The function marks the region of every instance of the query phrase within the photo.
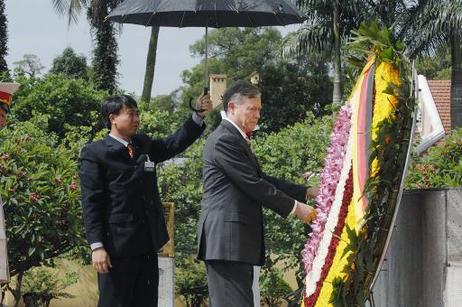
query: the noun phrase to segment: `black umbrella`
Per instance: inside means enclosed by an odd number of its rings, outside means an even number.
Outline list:
[[[179,1],[165,0],[126,0],[114,9],[109,15],[110,19],[117,22],[138,24],[149,26],[190,27],[211,27],[215,28],[228,27],[248,27],[271,26],[280,26],[303,22],[305,18],[294,6],[283,0],[183,0]]]
[[[302,23],[305,19],[302,13],[291,4],[283,0],[126,0],[112,10],[108,17],[111,20],[122,23],[129,23],[150,26],[185,27],[205,27],[206,52],[205,53],[205,83],[207,86],[208,72],[207,62],[208,58],[208,46],[207,41],[208,27],[218,28],[227,27],[248,27],[271,26],[280,26],[297,23]]]

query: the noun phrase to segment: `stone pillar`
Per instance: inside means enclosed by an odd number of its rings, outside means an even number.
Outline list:
[[[386,260],[373,290],[376,307],[394,306],[451,307],[461,306],[462,298],[462,189],[435,189],[427,190],[406,191],[403,195],[395,228],[387,254]]]

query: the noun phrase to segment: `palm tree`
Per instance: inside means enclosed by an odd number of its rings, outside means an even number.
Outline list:
[[[7,54],[8,54],[7,43],[8,38],[7,31],[7,20],[6,16],[4,12],[5,8],[5,5],[4,0],[0,0],[0,77],[2,77],[2,73],[8,74],[8,67],[5,59]],[[4,76],[7,77],[9,76]]]
[[[83,9],[87,9],[87,17],[94,32],[96,45],[93,51],[93,59],[94,81],[98,89],[106,90],[111,94],[117,89],[117,66],[119,62],[117,54],[117,41],[115,37],[117,30],[110,21],[106,21],[105,18],[108,14],[109,10],[115,7],[122,0],[51,0],[56,11],[60,14],[67,14],[69,24],[76,22]]]
[[[441,47],[450,46],[451,56],[451,126],[452,129],[462,126],[462,51],[461,47],[462,37],[462,0],[429,0],[424,2],[426,4],[421,10],[417,12],[411,26],[410,37],[407,41],[409,48],[409,53],[411,57],[426,53],[433,54],[435,50]]]
[[[95,29],[96,45],[94,52],[93,65],[95,73],[94,79],[98,88],[107,90],[112,93],[116,88],[117,66],[119,62],[117,56],[117,42],[115,38],[116,30],[111,22],[104,20],[108,13],[108,9],[114,8],[122,0],[52,0],[54,6],[57,12],[63,15],[67,13],[69,20],[69,24],[76,22],[83,9],[87,9],[87,15],[93,29]],[[159,27],[153,27],[151,33],[147,58],[143,89],[141,100],[148,102],[150,101],[156,61],[156,56]]]
[[[342,98],[342,52],[341,47],[343,43],[347,41],[350,36],[351,30],[358,28],[360,20],[360,14],[358,14],[360,1],[356,0],[297,0],[297,6],[307,15],[307,21],[287,43],[286,51],[290,53],[297,53],[301,55],[310,52],[319,53],[332,60],[334,77],[333,83],[334,87],[333,92],[333,103],[339,103]]]
[[[93,59],[92,64],[94,72],[94,81],[98,89],[106,90],[111,94],[113,94],[117,88],[117,66],[119,62],[118,57],[118,46],[116,38],[117,31],[112,22],[106,19],[110,9],[112,9],[122,1],[120,0],[91,0],[90,4],[87,10],[87,16],[94,31],[95,37],[96,45],[93,51]]]
[[[462,126],[462,53],[461,46],[462,24],[462,0],[450,0],[390,1],[381,0],[377,1],[364,1],[365,5],[365,11],[378,18],[384,25],[393,26],[397,38],[405,41],[409,58],[414,59],[423,55],[434,55],[436,51],[444,47],[450,46],[452,67],[451,74],[451,129]]]

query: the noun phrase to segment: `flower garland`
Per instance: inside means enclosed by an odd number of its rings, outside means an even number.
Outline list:
[[[317,216],[312,225],[312,231],[309,235],[310,239],[305,245],[302,255],[305,268],[307,272],[311,271],[314,258],[321,242],[325,226],[334,198],[333,196],[338,184],[343,166],[344,158],[347,147],[351,125],[351,109],[349,105],[345,105],[340,110],[331,135],[330,144],[325,161],[325,167],[321,175],[319,193],[316,199],[317,203]]]

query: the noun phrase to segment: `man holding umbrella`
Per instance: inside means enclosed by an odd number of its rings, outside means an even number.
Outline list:
[[[201,110],[194,114],[172,135],[163,139],[154,139],[144,134],[137,133],[140,122],[136,101],[130,95],[108,97],[101,108],[103,118],[110,133],[103,139],[86,145],[80,153],[80,176],[83,212],[86,236],[92,250],[92,265],[98,273],[99,299],[98,307],[148,307],[157,306],[159,275],[157,252],[169,240],[164,219],[162,205],[158,190],[155,164],[169,159],[185,150],[189,146],[201,135],[205,128],[203,119],[212,107],[208,94],[198,98],[196,107]]]

